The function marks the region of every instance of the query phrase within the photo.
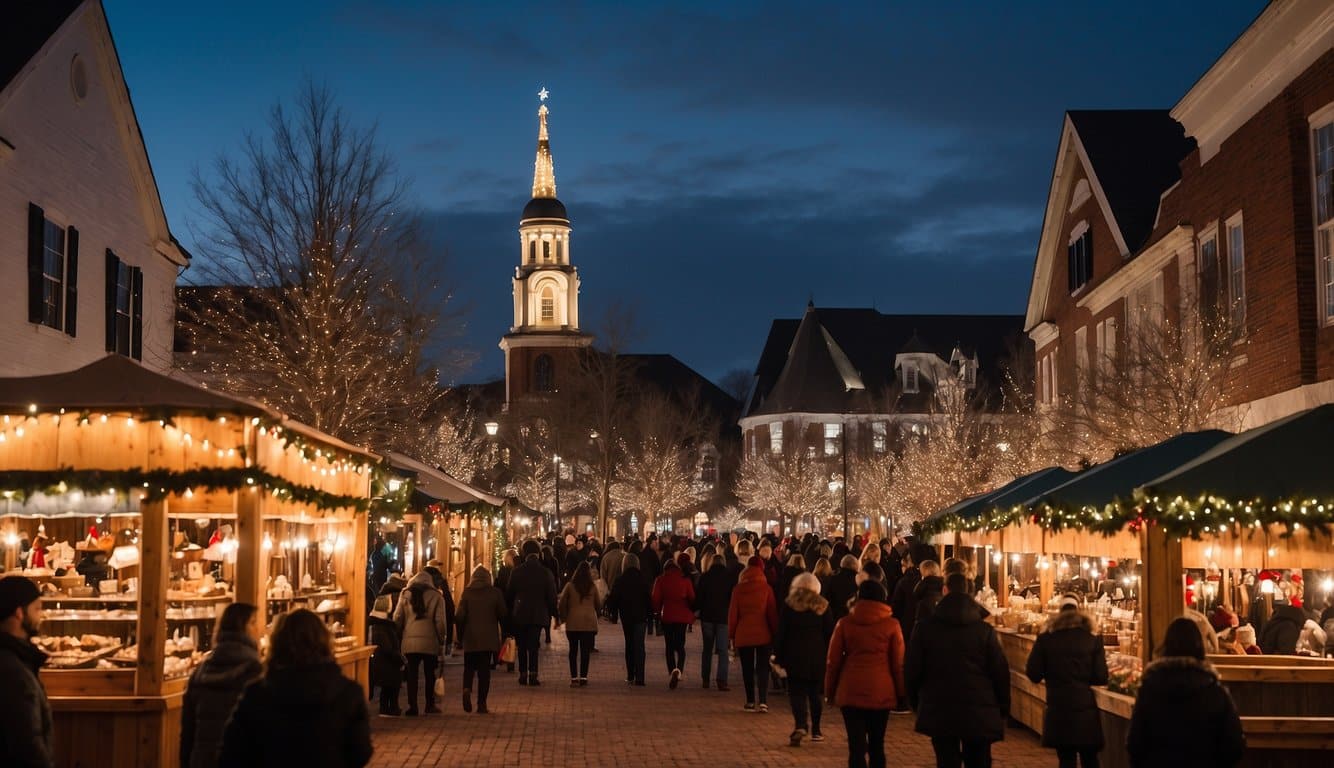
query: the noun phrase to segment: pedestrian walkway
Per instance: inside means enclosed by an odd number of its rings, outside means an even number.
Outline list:
[[[664,768],[754,766],[842,767],[847,765],[845,732],[837,708],[826,707],[823,744],[807,742],[797,749],[786,745],[793,725],[785,693],[770,694],[768,715],[745,712],[739,670],[733,661],[729,693],[702,689],[699,675],[700,633],[687,635],[688,663],[679,689],[668,690],[662,637],[648,637],[648,686],[640,688],[625,684],[621,627],[602,623],[586,688],[570,688],[564,631],[553,631],[551,645],[543,645],[540,670],[541,687],[519,687],[516,673],[493,672],[488,715],[464,714],[461,705],[461,655],[446,667],[446,697],[441,706],[444,714],[411,718],[371,718],[375,752],[372,764],[380,768],[417,768],[421,766],[458,766],[468,768],[531,766],[625,767],[642,765]],[[913,732],[913,716],[892,716],[886,746],[891,766],[934,766],[929,740]],[[1055,753],[1041,749],[1033,733],[1015,726],[993,751],[996,766],[1054,766]]]

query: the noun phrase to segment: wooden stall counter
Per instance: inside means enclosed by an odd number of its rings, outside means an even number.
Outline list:
[[[376,648],[374,645],[366,645],[343,650],[335,650],[335,660],[345,677],[354,680],[369,694],[369,677],[370,659]]]
[[[52,709],[54,730],[59,736],[55,742],[55,765],[76,768],[138,768],[150,765],[162,765],[161,756],[170,756],[173,763],[179,750],[180,712],[184,697],[183,692],[156,696],[116,695],[53,695],[49,697]],[[95,753],[95,762],[87,761]],[[90,753],[89,744],[97,746]]]

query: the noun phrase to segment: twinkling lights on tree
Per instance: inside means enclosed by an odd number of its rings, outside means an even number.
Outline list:
[[[826,462],[811,456],[800,446],[792,446],[778,455],[766,453],[745,457],[737,477],[736,495],[748,509],[762,512],[778,520],[784,531],[795,532],[800,519],[807,516],[824,517],[833,512],[835,499],[829,488],[829,472]]]
[[[448,300],[428,274],[429,254],[419,238],[416,221],[405,212],[403,188],[373,132],[354,130],[327,92],[308,85],[291,116],[280,107],[273,111],[268,139],[249,138],[238,161],[222,156],[209,180],[197,179],[195,190],[208,222],[192,275],[199,287],[183,289],[179,319],[189,350],[177,364],[200,374],[210,385],[263,402],[315,428],[355,444],[410,453],[433,437],[442,395],[436,368],[428,361],[440,339],[439,306]]]
[[[621,442],[622,461],[611,489],[611,499],[615,507],[638,514],[642,526],[653,528],[663,521],[673,522],[685,515],[703,499],[706,490],[699,481],[697,451],[705,432],[696,411],[678,404],[661,393],[642,393],[636,400],[632,419]]]
[[[1123,344],[1099,351],[1077,367],[1073,385],[1061,394],[1058,405],[1045,413],[1060,463],[1099,463],[1126,452],[1152,445],[1180,434],[1212,428],[1237,431],[1245,421],[1245,410],[1235,406],[1243,397],[1243,369],[1235,362],[1246,354],[1247,337],[1230,326],[1228,312],[1214,310],[1189,294],[1170,314],[1157,304],[1131,310]]]

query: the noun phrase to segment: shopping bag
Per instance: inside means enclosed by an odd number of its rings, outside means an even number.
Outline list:
[[[440,676],[438,676],[434,683],[434,695],[438,698],[443,698],[445,694],[445,683],[443,677],[443,671],[442,669]]]
[[[516,658],[517,652],[516,643],[514,638],[506,638],[503,643],[498,655],[499,661],[507,664],[514,663]]]

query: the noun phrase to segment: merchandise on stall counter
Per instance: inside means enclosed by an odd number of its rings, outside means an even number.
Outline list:
[[[1139,688],[1142,670],[1142,662],[1138,657],[1122,654],[1111,654],[1108,658],[1108,690],[1113,692],[1136,697]]]

